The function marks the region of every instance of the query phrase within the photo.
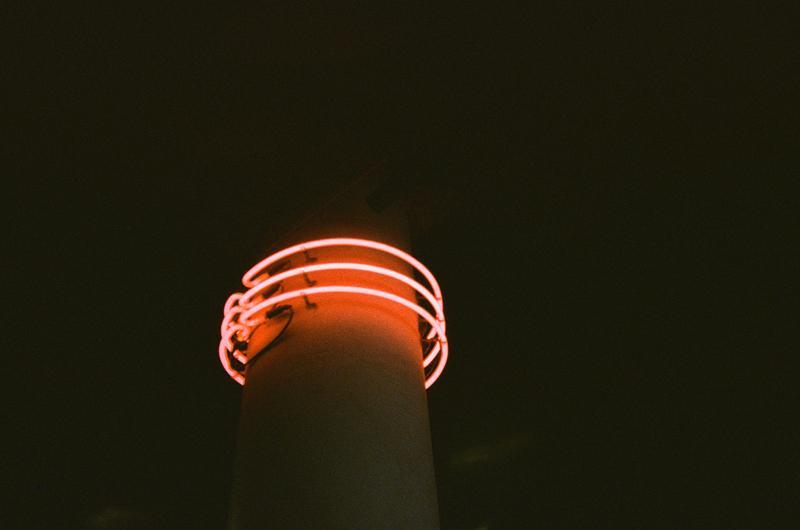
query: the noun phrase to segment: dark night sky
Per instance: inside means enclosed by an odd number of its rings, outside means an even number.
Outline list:
[[[524,9],[411,6],[377,10],[355,4],[315,7],[97,3],[78,7],[61,4],[8,8],[4,69],[11,93],[3,119],[12,136],[1,148],[12,189],[5,194],[5,294],[0,529],[222,529],[226,522],[240,389],[220,369],[215,351],[222,304],[248,266],[265,255],[276,238],[318,202],[379,161],[415,218],[414,253],[438,275],[446,298],[452,362],[428,395],[443,529],[612,528],[795,528],[800,526],[798,503],[797,371],[791,363],[796,322],[787,307],[797,297],[796,200],[784,182],[798,175],[798,84],[798,44],[790,13],[729,5],[724,10],[648,3],[619,7],[553,1]]]

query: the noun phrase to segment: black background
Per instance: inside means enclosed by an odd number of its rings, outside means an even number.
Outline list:
[[[436,273],[445,293],[452,358],[429,398],[442,528],[797,528],[798,441],[796,348],[788,340],[797,326],[788,304],[797,297],[796,201],[788,185],[798,169],[798,45],[790,12],[751,6],[608,5],[555,2],[514,9],[485,6],[375,8],[351,2],[337,6],[106,3],[71,5],[63,3],[6,7],[6,124],[11,135],[2,147],[12,188],[5,194],[4,321],[1,529],[222,529],[227,517],[239,391],[219,367],[215,351],[222,304],[244,270],[313,205],[374,164],[385,169],[414,218],[414,253]]]

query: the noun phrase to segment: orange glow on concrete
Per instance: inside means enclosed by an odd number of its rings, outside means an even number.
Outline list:
[[[245,381],[243,373],[232,365],[231,356],[244,366],[249,359],[236,347],[238,343],[246,343],[254,329],[266,321],[265,313],[278,304],[312,296],[335,294],[352,294],[377,298],[390,301],[413,311],[428,324],[429,329],[424,338],[424,342],[434,344],[422,361],[424,371],[435,361],[434,368],[425,374],[425,388],[429,388],[440,377],[448,358],[448,348],[441,290],[432,273],[417,260],[408,254],[392,246],[368,240],[351,238],[331,238],[312,241],[290,247],[274,254],[261,261],[245,273],[242,279],[243,285],[249,289],[245,293],[233,293],[225,303],[218,354],[223,367],[232,378],[241,384]],[[270,268],[280,264],[289,257],[323,247],[356,247],[390,254],[414,268],[427,281],[427,287],[410,277],[394,270],[364,263],[336,262],[308,264],[273,274],[268,273]],[[282,293],[283,281],[302,276],[312,285],[309,274],[327,271],[348,271],[361,272],[397,281],[411,288],[427,302],[429,309],[386,290],[350,285],[336,285],[311,286]]]

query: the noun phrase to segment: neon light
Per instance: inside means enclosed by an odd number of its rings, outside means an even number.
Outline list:
[[[244,293],[234,293],[226,300],[220,333],[219,357],[227,373],[240,384],[244,384],[244,374],[231,365],[231,355],[244,366],[248,359],[242,352],[235,348],[234,339],[246,343],[253,329],[265,321],[265,317],[257,318],[256,315],[277,304],[308,296],[343,293],[376,297],[391,301],[412,310],[430,326],[424,340],[431,342],[436,339],[433,347],[423,360],[423,370],[438,359],[435,367],[426,377],[425,388],[429,388],[440,376],[447,362],[449,350],[445,333],[446,328],[440,287],[430,271],[417,260],[405,252],[385,244],[362,239],[346,238],[332,238],[313,241],[293,246],[278,252],[261,261],[246,272],[242,279],[243,286],[250,288]],[[393,270],[368,264],[341,262],[306,265],[281,272],[271,276],[266,272],[270,266],[287,257],[313,249],[332,246],[348,246],[366,248],[390,254],[409,264],[425,278],[430,289],[410,277]],[[396,294],[372,288],[343,285],[327,285],[296,290],[257,300],[265,291],[287,279],[304,275],[308,280],[308,274],[323,271],[358,271],[390,278],[411,287],[427,301],[433,312]]]

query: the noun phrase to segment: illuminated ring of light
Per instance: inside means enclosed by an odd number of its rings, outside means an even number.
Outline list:
[[[246,272],[242,279],[243,286],[250,288],[246,292],[232,294],[225,303],[220,342],[218,351],[220,360],[227,373],[240,384],[244,384],[244,375],[231,365],[231,355],[244,365],[248,358],[238,351],[236,342],[246,342],[254,328],[264,322],[264,318],[253,318],[256,314],[282,302],[312,295],[331,293],[347,293],[377,297],[397,303],[417,313],[430,327],[425,341],[435,342],[433,347],[423,360],[423,370],[438,358],[437,367],[426,377],[425,388],[429,388],[439,377],[446,364],[449,350],[445,333],[445,323],[441,290],[432,273],[416,259],[395,247],[373,241],[351,238],[329,238],[296,245],[278,252],[261,261]],[[425,299],[434,311],[435,315],[420,305],[392,293],[370,288],[339,285],[312,287],[275,295],[256,302],[252,299],[288,278],[310,273],[331,270],[353,270],[371,273],[395,279],[411,287]],[[331,246],[352,246],[372,249],[390,254],[404,261],[420,273],[427,280],[430,290],[412,278],[392,270],[362,263],[326,263],[303,266],[271,275],[267,271],[270,266],[289,256],[312,249]]]

